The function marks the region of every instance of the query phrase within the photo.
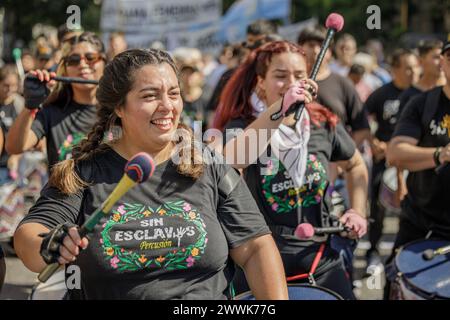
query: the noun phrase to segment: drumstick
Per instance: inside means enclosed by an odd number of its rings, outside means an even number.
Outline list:
[[[94,84],[98,85],[100,81],[96,80],[86,79],[82,78],[72,77],[54,76],[56,77],[52,77],[51,80],[60,81],[58,82],[73,83],[90,84]],[[37,76],[29,74],[28,76],[27,74],[27,78],[36,80],[40,79]]]
[[[325,39],[322,44],[320,51],[311,71],[310,79],[315,80],[325,55],[330,45],[332,39],[335,33],[341,31],[344,25],[344,18],[340,15],[336,13],[332,13],[327,17],[325,25],[327,29],[327,34]],[[300,119],[305,103],[303,102],[296,103],[294,108],[296,108],[295,115],[295,120],[297,121]]]
[[[22,82],[24,80],[25,74],[21,59],[22,53],[20,48],[14,48],[12,54],[14,58],[19,75],[19,76]]]
[[[422,255],[425,260],[432,260],[435,256],[444,255],[448,253],[450,253],[450,245],[448,246],[442,247],[435,250],[431,249],[425,250]]]
[[[107,215],[117,201],[134,186],[138,183],[141,183],[145,181],[153,174],[155,166],[152,158],[147,154],[143,152],[137,154],[126,163],[124,174],[119,182],[112,192],[104,202],[90,217],[83,225],[80,229],[79,232],[80,237],[82,238],[94,230],[95,226],[100,222],[101,218]],[[39,281],[46,282],[51,275],[60,267],[59,263],[52,263],[54,264],[47,265],[38,277]]]

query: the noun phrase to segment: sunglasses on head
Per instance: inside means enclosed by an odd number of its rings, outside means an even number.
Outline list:
[[[102,59],[102,58],[101,54],[97,53],[87,53],[84,55],[76,54],[68,55],[70,56],[64,58],[64,61],[66,65],[71,66],[77,66],[80,64],[82,59],[86,59],[85,60],[87,64],[92,64]]]

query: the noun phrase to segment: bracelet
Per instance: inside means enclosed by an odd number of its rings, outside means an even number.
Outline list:
[[[433,155],[434,163],[435,161],[436,166],[439,166],[441,163],[439,159],[442,149],[442,147],[437,147]]]

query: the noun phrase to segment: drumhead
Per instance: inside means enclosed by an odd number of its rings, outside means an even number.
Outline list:
[[[395,259],[395,264],[397,269],[400,273],[401,277],[409,288],[426,299],[450,299],[450,254],[437,256],[430,260],[425,260],[422,255],[424,251],[430,249],[434,250],[446,246],[450,245],[450,241],[436,240],[420,240],[408,244],[401,248]]]
[[[288,288],[289,300],[344,300],[341,296],[334,292],[326,288],[318,286],[313,286],[306,284],[288,284]],[[249,291],[236,296],[234,300],[256,300],[251,291]]]
[[[393,191],[394,193],[398,188],[397,173],[397,169],[394,167],[388,167],[384,172],[382,176],[382,180],[383,184],[387,186],[389,190]]]

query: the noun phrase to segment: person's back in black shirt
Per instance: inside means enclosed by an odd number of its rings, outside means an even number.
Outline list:
[[[374,136],[381,141],[386,142],[390,140],[399,116],[400,110],[400,102],[399,97],[403,90],[396,87],[392,81],[374,91],[368,98],[365,103],[365,107],[370,115],[374,115],[377,123],[378,123],[378,128]]]

